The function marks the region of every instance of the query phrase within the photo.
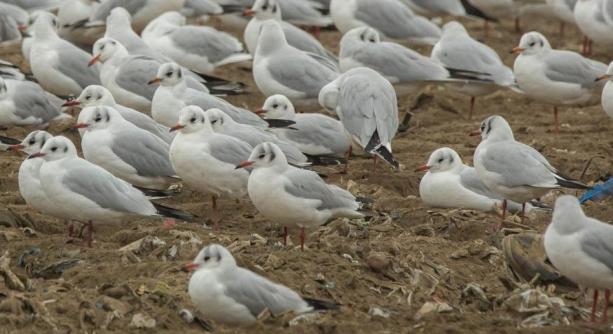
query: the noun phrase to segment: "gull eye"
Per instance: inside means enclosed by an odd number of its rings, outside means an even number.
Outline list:
[[[436,161],[438,161],[438,163],[442,163],[444,160],[444,158],[440,158]]]
[[[278,6],[274,5],[272,7],[272,13],[276,13],[277,9],[277,7]]]
[[[275,105],[274,103],[272,107],[275,109],[279,107],[279,105],[275,103]]]
[[[263,153],[259,155],[258,158],[259,159],[264,159],[266,155]]]
[[[217,122],[217,120],[213,120],[212,119],[211,124],[216,124]]]
[[[87,95],[86,98],[86,100],[90,100],[92,96],[91,95]]]
[[[171,77],[173,73],[174,72],[170,71],[165,74],[166,76],[167,77]]]
[[[111,44],[114,45],[117,43],[115,41],[111,41]]]
[[[197,119],[195,118],[197,117],[192,117],[190,120],[191,123],[195,123]]]
[[[268,9],[268,5],[263,5],[262,8],[262,10],[266,11]]]
[[[56,152],[58,148],[59,147],[55,146],[51,148],[52,153],[53,152]]]
[[[533,47],[535,44],[535,42],[532,42],[528,44],[530,45],[528,46]]]
[[[95,122],[100,122],[102,119],[103,118],[99,115],[95,118]]]
[[[204,259],[205,262],[207,262],[212,258],[209,256],[205,256]]]
[[[375,43],[376,41],[374,37],[371,37],[369,40],[370,42]]]
[[[36,141],[35,140],[34,138],[33,138],[29,140],[28,143],[30,145],[34,145]]]

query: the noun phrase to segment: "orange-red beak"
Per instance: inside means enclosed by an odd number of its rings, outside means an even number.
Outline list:
[[[22,33],[27,31],[28,27],[28,25],[24,24],[20,24],[17,26],[19,31],[22,32]]]
[[[190,263],[185,265],[184,264],[183,269],[186,271],[190,272],[195,270],[198,269],[199,265],[195,263]]]
[[[161,78],[156,77],[156,78],[153,79],[148,82],[148,85],[157,84],[161,82]]]
[[[247,168],[248,167],[252,166],[254,162],[250,161],[244,161],[242,162],[238,165],[237,165],[235,169]]]
[[[259,108],[261,109],[258,109],[254,112],[259,115],[263,114],[267,112],[267,110],[263,108]]]
[[[424,172],[429,171],[430,167],[431,166],[425,165],[423,165],[419,167],[414,171],[417,172]]]
[[[89,127],[89,124],[85,123],[78,123],[72,126],[75,129],[80,129]]]
[[[47,154],[40,152],[36,152],[38,153],[34,153],[29,156],[28,159],[38,158],[39,157],[43,157]]]
[[[604,75],[603,75],[595,79],[595,81],[599,81],[606,80],[610,79],[612,76],[613,75],[606,74]]]
[[[513,54],[518,54],[523,52],[524,50],[525,52],[525,49],[520,47],[515,47],[509,52]]]
[[[251,9],[247,9],[243,12],[243,16],[246,17],[251,17],[255,15],[257,13],[253,10]]]
[[[101,56],[99,53],[98,55],[96,55],[92,58],[91,59],[88,64],[88,66],[91,66],[97,63],[98,63],[99,60]]]
[[[61,106],[64,107],[68,107],[80,105],[81,102],[80,101],[76,99],[71,99],[73,100],[68,100]]]
[[[176,125],[170,128],[169,132],[172,132],[185,128],[185,126],[180,124],[176,124]]]
[[[482,133],[478,130],[474,131],[473,131],[469,133],[469,136],[480,136],[481,134]]]
[[[24,145],[20,144],[15,144],[17,145],[13,145],[9,146],[8,150],[13,151],[19,151],[23,149],[24,147]]]

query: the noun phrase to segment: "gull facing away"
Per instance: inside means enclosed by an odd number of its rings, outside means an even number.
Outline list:
[[[87,107],[83,111],[91,116],[83,122],[78,123],[74,126],[85,130],[81,144],[84,158],[108,171],[115,176],[135,186],[147,189],[166,190],[173,184],[179,181],[169,159],[169,144],[158,137],[144,130],[137,127],[122,117],[117,110],[107,106]]]
[[[170,58],[179,64],[195,72],[210,74],[214,72],[215,68],[229,64],[251,60],[251,56],[245,50],[241,42],[233,36],[225,32],[219,31],[211,27],[186,25],[186,18],[177,12],[167,12],[149,23],[142,35],[144,42],[152,48]]]
[[[400,168],[392,153],[391,142],[397,131],[399,126],[397,100],[395,91],[391,83],[377,72],[369,68],[359,67],[348,71],[322,89],[319,95],[319,102],[321,106],[338,116],[346,131],[351,135],[353,140],[368,153],[375,155],[375,165],[377,156],[383,159],[395,168]]]
[[[49,122],[55,119],[66,118],[70,118],[70,116],[61,112],[61,104],[51,99],[45,91],[36,83],[29,81],[23,81],[8,79],[4,79],[0,76],[0,126],[39,126],[43,127],[47,126]]]
[[[281,139],[292,144],[305,154],[311,156],[344,156],[349,152],[351,145],[351,137],[345,130],[341,122],[331,117],[325,115],[314,113],[301,113],[297,114],[293,105],[289,99],[282,95],[273,95],[266,99],[262,108],[256,111],[265,118],[288,120],[296,122],[289,128],[274,128],[269,130],[273,132]]]
[[[559,132],[558,106],[586,106],[599,104],[604,83],[595,80],[607,71],[607,64],[585,58],[577,53],[569,51],[552,49],[547,39],[540,32],[530,32],[523,35],[518,46],[512,51],[519,54],[514,63],[514,73],[520,89],[530,98],[539,102],[553,105],[556,133]]]
[[[191,105],[196,105],[205,110],[213,108],[218,108],[228,115],[238,123],[247,124],[259,127],[268,127],[267,123],[254,113],[250,111],[237,107],[226,101],[220,98],[204,92],[188,87],[182,68],[177,63],[167,63],[160,66],[155,77],[150,78],[149,85],[159,83],[152,100],[152,110],[151,114],[154,119],[161,124],[170,127],[174,126],[177,122],[179,117],[179,111],[186,106]]]
[[[329,59],[336,63],[336,56],[332,53],[324,48],[318,40],[310,34],[303,30],[289,23],[282,20],[282,9],[276,0],[256,0],[251,8],[245,11],[244,15],[253,17],[249,22],[245,28],[243,38],[250,54],[254,55],[257,48],[257,42],[263,22],[273,19],[277,21],[281,25],[288,44],[300,50],[318,55]]]
[[[613,119],[613,63],[612,61],[607,69],[607,72],[598,78],[597,80],[601,81],[602,80],[606,80],[606,83],[603,89],[601,100],[601,103],[604,111]]]
[[[459,83],[455,85],[449,85],[450,88],[470,97],[469,119],[472,118],[476,97],[488,95],[500,89],[508,88],[514,85],[514,76],[512,70],[505,65],[495,50],[472,38],[462,24],[454,20],[444,25],[441,39],[435,45],[431,53],[431,58],[446,68],[465,74],[463,78],[469,80],[465,83]]]
[[[170,160],[174,169],[187,185],[202,193],[211,195],[212,207],[215,215],[219,215],[217,201],[220,196],[236,199],[244,198],[247,194],[248,171],[243,169],[235,170],[235,166],[249,157],[252,148],[249,144],[227,135],[214,132],[209,115],[197,106],[187,106],[180,111],[180,115],[177,124],[171,129],[178,132],[170,148]],[[217,216],[214,220],[216,224],[221,217]]]
[[[242,162],[237,168],[253,168],[248,181],[248,193],[252,202],[259,212],[271,222],[281,224],[284,228],[284,244],[286,244],[288,226],[300,228],[300,237],[301,249],[304,249],[305,229],[320,226],[331,220],[341,217],[352,218],[363,218],[362,214],[358,212],[360,205],[351,193],[335,185],[326,184],[322,178],[315,172],[290,166],[283,153],[278,146],[272,143],[267,142],[258,145],[253,150],[248,160]]]
[[[574,15],[575,21],[579,29],[584,34],[584,38],[581,52],[584,55],[590,55],[592,52],[592,41],[598,45],[603,47],[608,50],[613,49],[613,35],[610,33],[613,28],[613,21],[606,18],[611,16],[613,12],[613,6],[609,0],[578,0],[574,8]]]
[[[548,162],[544,156],[533,148],[515,140],[512,129],[503,117],[495,115],[489,117],[482,122],[478,132],[471,133],[471,135],[481,135],[482,140],[476,149],[474,155],[474,163],[477,174],[483,183],[494,193],[503,198],[503,221],[505,217],[506,206],[509,200],[522,204],[522,218],[524,215],[525,203],[541,197],[553,189],[565,188],[578,189],[587,189],[585,185],[562,174]]]
[[[293,312],[298,314],[324,310],[337,309],[338,305],[328,302],[301,297],[298,293],[283,285],[275,283],[247,269],[238,266],[232,254],[223,246],[216,244],[211,244],[201,250],[192,263],[185,266],[186,270],[193,271],[188,284],[188,293],[192,302],[201,313],[208,319],[224,324],[237,326],[256,322],[260,315],[268,311],[274,316],[279,316],[288,312]]]
[[[191,214],[150,202],[144,194],[126,182],[114,176],[104,169],[96,165],[78,157],[76,148],[70,140],[62,136],[58,136],[47,140],[41,151],[30,155],[29,159],[39,158],[44,160],[40,170],[40,179],[41,187],[48,198],[52,199],[55,205],[61,207],[61,212],[56,213],[56,217],[71,220],[87,222],[89,229],[88,242],[91,246],[92,236],[92,221],[101,222],[116,222],[139,216],[154,217],[164,216],[188,221],[194,218]]]
[[[596,322],[596,312],[599,290],[605,290],[605,300],[603,316],[604,323],[608,320],[607,314],[610,298],[610,291],[613,287],[613,249],[610,244],[613,239],[613,226],[585,215],[577,198],[567,195],[562,195],[556,201],[552,221],[549,225],[544,235],[544,245],[547,256],[556,269],[562,274],[583,287],[594,289],[594,293],[591,317],[592,322]]]
[[[63,106],[67,107],[78,106],[82,108],[77,119],[77,123],[84,123],[90,116],[89,111],[95,110],[87,107],[107,106],[117,110],[122,117],[139,128],[149,132],[158,137],[170,145],[174,137],[169,131],[169,128],[158,123],[146,114],[140,112],[130,108],[117,104],[112,95],[105,87],[97,85],[92,85],[85,88],[79,97],[76,99],[66,101]],[[79,129],[80,136],[84,135],[84,129]]]
[[[99,66],[88,66],[88,62],[91,56],[69,42],[60,38],[55,31],[56,19],[52,14],[44,12],[38,15],[34,25],[34,36],[30,50],[30,61],[32,72],[34,76],[43,89],[59,96],[78,96],[87,85],[100,84]]]
[[[370,0],[332,0],[330,6],[330,12],[335,25],[343,34],[354,28],[362,26],[368,26],[373,28],[380,32],[386,39],[390,39],[409,42],[408,43],[434,45],[441,36],[441,31],[439,27],[424,17],[414,14],[412,10],[400,1],[396,0],[380,0],[375,2]]]
[[[419,189],[420,197],[424,203],[432,207],[447,208],[460,208],[488,212],[502,206],[502,199],[487,188],[480,179],[475,169],[464,164],[459,154],[451,148],[445,147],[436,150],[431,154],[426,165],[420,166],[417,171],[427,171],[420,182]],[[510,201],[506,208],[511,212],[519,212],[522,208],[521,204]],[[532,209],[532,205],[527,203],[527,210]]]
[[[258,40],[258,44],[253,63],[253,77],[258,88],[264,95],[269,96],[277,94],[282,94],[289,98],[293,103],[301,102],[307,104],[316,100],[321,89],[340,75],[336,64],[325,58],[317,55],[304,52],[289,45],[286,40],[279,22],[272,20],[263,23]]]

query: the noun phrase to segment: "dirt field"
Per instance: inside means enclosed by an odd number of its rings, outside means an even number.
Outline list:
[[[217,333],[272,333],[289,331],[300,333],[603,333],[612,329],[604,325],[592,325],[585,322],[590,300],[574,289],[539,289],[510,275],[501,246],[503,232],[492,232],[499,216],[463,210],[443,210],[424,207],[418,196],[420,174],[412,171],[425,162],[433,150],[446,145],[457,150],[469,164],[479,140],[467,136],[487,115],[500,114],[509,120],[518,140],[538,148],[557,168],[574,177],[579,177],[588,159],[594,159],[582,180],[589,183],[610,176],[613,172],[613,123],[598,106],[580,109],[566,108],[561,112],[562,130],[559,136],[552,134],[552,109],[507,90],[478,100],[473,121],[467,119],[468,99],[435,86],[423,92],[432,98],[415,111],[408,131],[397,135],[393,150],[403,167],[397,172],[381,164],[373,174],[371,159],[353,158],[349,175],[339,175],[334,167],[321,169],[332,183],[348,187],[353,193],[374,198],[374,217],[367,221],[337,221],[309,233],[305,251],[280,245],[280,229],[261,217],[247,199],[240,204],[222,200],[224,217],[219,234],[208,227],[210,200],[184,186],[182,194],[163,203],[190,211],[201,217],[196,224],[179,224],[169,231],[160,221],[146,220],[95,226],[95,246],[88,249],[77,242],[67,243],[65,222],[30,211],[18,193],[17,174],[23,156],[13,153],[0,154],[0,256],[8,250],[11,270],[26,284],[26,292],[0,284],[0,333],[171,332],[196,334],[205,330],[196,323],[187,323],[178,315],[181,309],[193,310],[186,289],[189,276],[179,267],[192,259],[203,244],[218,243],[231,247],[238,263],[298,291],[305,296],[333,301],[342,305],[340,311],[292,321],[295,316],[267,317],[249,329],[235,329],[212,323]],[[544,31],[554,47],[578,50],[581,38],[575,29],[569,28],[563,41],[559,38],[557,22],[524,22],[524,29]],[[491,31],[485,42],[497,50],[509,66],[514,58],[508,52],[520,39],[509,21]],[[232,67],[219,71],[219,75],[249,83],[251,94],[230,99],[253,110],[264,102],[247,70]],[[523,227],[510,217],[504,226],[518,231],[523,228],[543,232],[551,218],[549,213],[533,214]],[[585,207],[588,214],[606,221],[613,219],[612,199]],[[322,37],[328,47],[337,52],[338,32],[326,32]],[[0,58],[22,63],[16,48],[0,50]],[[152,329],[136,329],[140,315],[156,320]],[[473,36],[482,37],[481,22],[466,22]],[[77,132],[52,125],[51,130],[78,140]],[[10,129],[0,134],[23,138],[30,129]],[[401,112],[409,109],[416,97],[406,97],[399,100]],[[146,236],[146,242],[129,252],[119,249]],[[596,58],[608,63],[609,57],[596,46]],[[557,193],[544,199],[551,205]]]

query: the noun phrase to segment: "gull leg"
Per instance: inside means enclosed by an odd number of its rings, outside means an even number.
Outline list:
[[[591,311],[591,321],[594,322],[596,321],[596,310],[598,298],[598,293],[599,293],[598,289],[594,289],[593,299],[593,303]]]
[[[87,231],[85,241],[90,249],[92,247],[93,237],[93,224],[91,220],[86,224],[87,226]]]
[[[213,215],[212,216],[214,227],[213,226],[214,231],[218,231],[219,229],[219,225],[218,225],[220,218],[220,217],[217,205],[217,197],[214,195],[212,195],[211,198],[212,207],[213,211]]]
[[[521,221],[522,225],[524,223],[525,217],[525,212],[526,204],[525,202],[523,203],[522,204]]]
[[[73,226],[72,222],[69,222],[68,229],[68,237],[69,239],[74,237],[75,235],[74,228],[74,224]]]
[[[588,39],[588,45],[587,49],[588,55],[591,55],[592,53],[592,49],[593,41],[590,39]]]
[[[284,226],[283,229],[284,233],[283,231],[283,242],[284,246],[288,246],[287,245],[288,229],[287,226]]]
[[[301,251],[304,251],[304,247],[305,233],[304,227],[301,227],[300,236]]]
[[[553,107],[554,119],[554,124],[555,122],[554,129],[554,133],[557,135],[559,135],[560,128],[559,119],[559,115],[557,106],[555,106]]]
[[[472,96],[470,99],[470,103],[469,116],[469,120],[472,119],[473,115],[474,107],[476,99],[476,97]]]
[[[497,230],[499,230],[501,229],[503,224],[506,217],[507,201],[506,199],[502,201],[502,219],[499,224]]]
[[[310,33],[318,40],[320,40],[320,34],[321,30],[320,27],[316,26],[310,27]]]
[[[608,322],[608,308],[610,300],[610,291],[611,290],[607,289],[605,291],[605,302],[603,316],[603,322]]]
[[[348,173],[348,169],[349,161],[351,157],[352,153],[352,147],[351,144],[346,154],[346,162],[344,168],[342,172],[342,174],[346,174]]]

